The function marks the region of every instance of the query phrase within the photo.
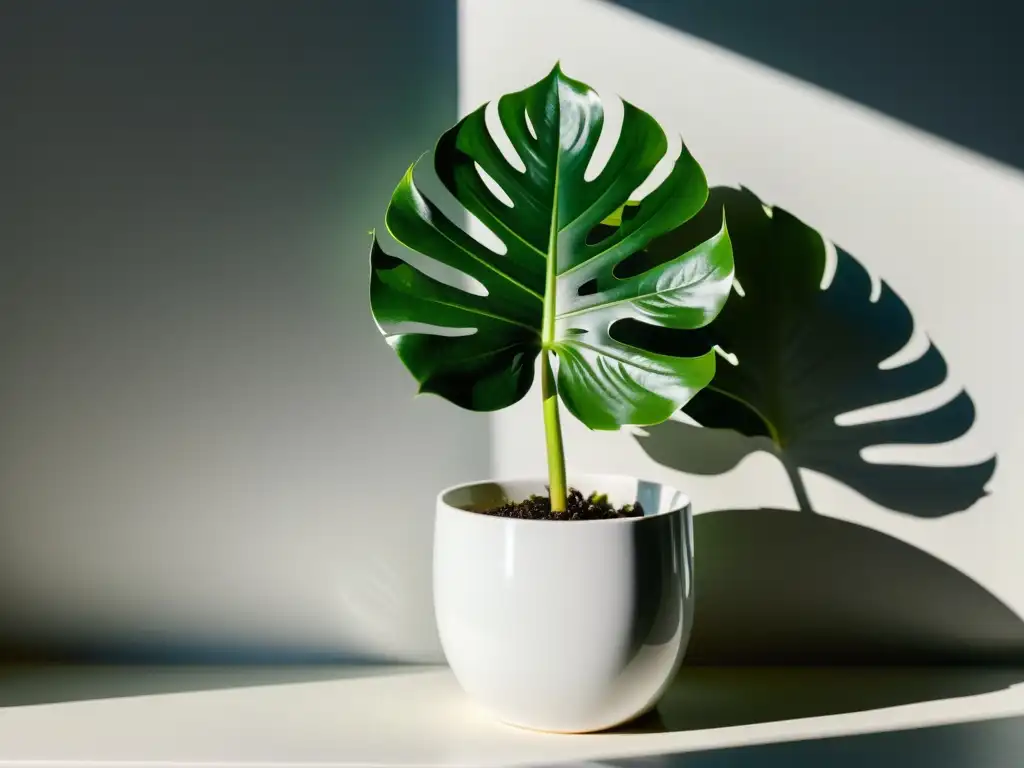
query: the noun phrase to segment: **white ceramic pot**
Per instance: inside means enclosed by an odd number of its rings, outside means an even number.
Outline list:
[[[678,670],[690,635],[694,597],[692,523],[689,499],[671,487],[617,475],[570,476],[569,485],[585,493],[605,492],[613,504],[642,503],[644,518],[586,521],[549,521],[500,518],[469,511],[546,492],[546,480],[480,482],[451,488],[438,495],[434,548],[434,588],[435,614],[443,650],[457,680],[471,698],[506,723],[535,730],[576,733],[603,730],[628,722],[653,708]]]

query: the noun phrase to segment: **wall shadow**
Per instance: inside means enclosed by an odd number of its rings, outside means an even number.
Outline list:
[[[606,766],[610,768],[791,768],[864,768],[925,768],[1012,768],[1019,765],[1024,749],[1024,717],[1011,717],[974,722],[850,736],[825,738],[750,746],[709,751],[668,754],[587,762],[587,766]]]
[[[820,233],[782,209],[768,207],[747,189],[713,188],[707,205],[692,221],[652,242],[640,258],[643,268],[683,251],[718,227],[724,209],[734,249],[738,288],[716,320],[697,334],[666,333],[656,340],[657,350],[668,354],[701,341],[725,351],[712,383],[682,409],[697,426],[673,420],[647,428],[637,443],[655,463],[684,473],[714,475],[726,473],[752,452],[767,451],[778,458],[790,481],[799,509],[738,509],[706,512],[695,517],[696,610],[688,659],[691,663],[790,664],[961,664],[1024,661],[1024,621],[967,575],[911,545],[861,525],[842,521],[815,507],[800,474],[805,468],[824,474],[892,513],[928,519],[970,513],[996,469],[996,459],[936,466],[865,461],[864,450],[876,446],[939,446],[968,435],[975,421],[975,406],[965,390],[926,410],[863,417],[866,409],[930,392],[947,381],[948,369],[942,354],[929,340],[919,356],[889,364],[915,337],[916,325],[909,307],[882,279],[875,287],[865,267],[838,246],[833,253]],[[840,418],[857,411],[863,416],[855,421]]]
[[[745,455],[768,446],[785,465],[801,508],[811,507],[797,469],[810,469],[831,477],[879,505],[903,514],[932,518],[965,511],[987,494],[986,486],[996,469],[996,458],[931,467],[910,461],[878,463],[864,459],[864,450],[880,446],[932,446],[946,444],[967,436],[976,421],[975,405],[965,389],[924,411],[867,415],[869,409],[933,392],[948,379],[948,365],[938,348],[928,340],[922,353],[900,361],[899,354],[916,339],[917,324],[909,307],[883,279],[876,286],[861,262],[836,245],[833,253],[822,234],[781,208],[767,206],[749,190],[716,186],[703,210],[691,221],[648,244],[640,259],[644,268],[685,251],[719,229],[724,212],[733,245],[737,288],[717,318],[697,334],[669,330],[647,343],[656,351],[672,354],[699,342],[725,350],[712,383],[684,405],[685,414],[704,428],[738,433],[749,440],[731,440],[672,422],[652,427],[642,446],[658,462],[685,472],[718,473],[736,464]]]
[[[701,514],[694,520],[696,602],[694,628],[687,656],[690,663],[791,664],[966,664],[1020,661],[1024,642],[1024,621],[973,579],[918,548],[867,527],[806,512],[780,509],[736,509]]]
[[[617,733],[660,733],[735,727],[869,711],[919,703],[954,699],[1002,691],[1024,681],[1024,669],[1006,667],[944,668],[878,666],[874,667],[711,667],[686,664],[654,712],[617,729]]]
[[[1002,0],[946,0],[940,13],[923,2],[865,0],[855,3],[809,3],[804,0],[777,0],[771,3],[743,2],[667,2],[663,0],[605,0],[689,35],[693,35],[981,153],[1024,169],[1024,145],[1018,139],[1024,129],[1024,108],[1015,94],[1024,56],[1015,36],[1024,20],[1024,9]]]

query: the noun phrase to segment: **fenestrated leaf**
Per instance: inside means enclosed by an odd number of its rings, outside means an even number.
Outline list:
[[[654,424],[667,418],[711,380],[715,367],[715,354],[675,355],[654,353],[645,344],[645,329],[697,329],[714,319],[728,296],[732,278],[732,248],[723,219],[708,238],[666,258],[650,271],[617,276],[617,267],[655,238],[679,226],[700,211],[708,196],[704,173],[684,146],[664,181],[643,200],[630,219],[595,242],[593,235],[603,220],[616,212],[648,177],[669,149],[665,133],[650,115],[625,102],[620,136],[602,170],[589,182],[585,177],[604,125],[604,106],[591,87],[567,77],[556,66],[546,78],[524,90],[500,97],[496,114],[525,171],[508,162],[485,123],[485,104],[440,137],[434,152],[435,174],[458,202],[505,245],[505,253],[495,252],[460,228],[417,188],[411,167],[394,193],[384,221],[398,242],[478,282],[487,290],[484,297],[434,279],[402,259],[385,253],[375,238],[371,256],[371,307],[378,325],[424,392],[435,393],[468,410],[492,411],[514,404],[531,388],[536,357],[544,350],[558,355],[557,388],[567,408],[592,429],[614,429],[625,424]],[[386,333],[385,326],[407,321],[474,332],[452,336],[426,332]],[[616,332],[623,321],[631,325],[627,340]],[[491,191],[488,181],[498,184],[507,199]]]
[[[868,463],[861,452],[872,446],[943,444],[965,435],[975,421],[974,405],[965,391],[926,413],[846,425],[836,424],[836,417],[876,405],[894,402],[932,390],[947,379],[947,365],[932,343],[920,357],[901,365],[879,368],[911,341],[915,326],[911,311],[883,280],[875,299],[869,274],[848,252],[836,247],[835,273],[823,290],[828,248],[820,234],[781,208],[768,208],[750,191],[715,187],[711,192],[707,211],[684,227],[650,244],[642,258],[652,264],[712,228],[724,206],[734,244],[737,286],[743,293],[732,297],[716,320],[701,332],[707,342],[735,356],[737,364],[720,363],[713,383],[685,406],[684,412],[705,428],[734,430],[752,440],[735,442],[729,464],[734,465],[745,454],[765,447],[767,438],[786,464],[825,473],[887,508],[928,518],[966,509],[981,497],[995,467],[995,458],[976,464],[944,466]],[[640,444],[658,461],[688,472],[709,464],[696,456],[703,452],[701,430],[673,421],[651,429]]]

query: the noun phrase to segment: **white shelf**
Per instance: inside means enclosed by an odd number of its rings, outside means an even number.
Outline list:
[[[899,750],[901,765],[942,766],[951,739],[977,751],[969,761],[954,764],[977,768],[1024,765],[1024,685],[1024,670],[686,668],[659,708],[659,716],[625,731],[581,736],[564,736],[526,732],[496,723],[466,700],[447,669],[432,667],[209,668],[47,667],[0,669],[0,765],[79,765],[440,766],[544,765],[598,761],[629,765],[632,757],[661,756],[653,765],[702,766],[697,755],[676,763],[683,753],[814,739],[814,760],[824,759],[830,749],[867,749],[874,764],[887,768],[885,750]],[[919,728],[911,739],[863,736]],[[907,756],[908,743],[936,754]],[[756,756],[756,750],[740,750],[736,756]],[[782,764],[799,766],[792,755]],[[737,760],[736,767],[761,764]]]

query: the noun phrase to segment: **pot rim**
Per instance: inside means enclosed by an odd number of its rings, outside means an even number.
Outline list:
[[[617,473],[584,473],[567,473],[567,485],[571,485],[572,481],[584,478],[624,481],[656,485],[676,494],[678,502],[669,509],[640,517],[569,521],[576,525],[612,524],[629,525],[673,514],[692,510],[692,498],[674,485],[656,480],[648,480],[636,476]],[[487,515],[457,507],[446,501],[445,497],[454,492],[475,486],[491,484],[532,483],[547,485],[548,477],[533,475],[518,476],[490,478],[455,484],[447,487],[438,492],[436,499],[438,507],[454,512],[492,520],[498,523],[507,524],[539,525],[568,522],[564,520],[514,518]]]

